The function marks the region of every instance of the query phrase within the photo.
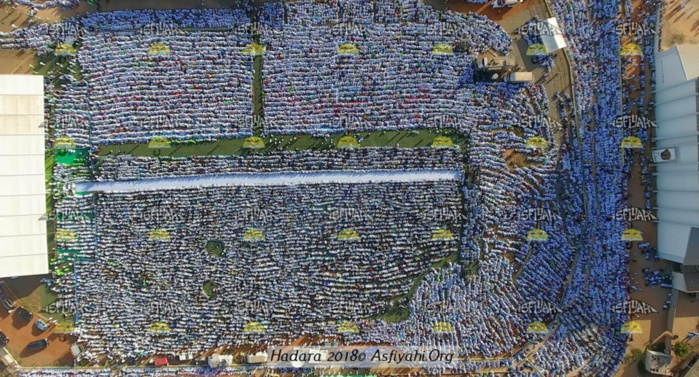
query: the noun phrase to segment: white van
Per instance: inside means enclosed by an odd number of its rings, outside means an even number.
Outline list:
[[[504,81],[506,82],[515,83],[529,83],[533,82],[534,78],[532,72],[512,72],[504,77]]]
[[[525,0],[496,0],[492,3],[492,7],[495,8],[513,7],[515,5],[519,3],[521,3]]]

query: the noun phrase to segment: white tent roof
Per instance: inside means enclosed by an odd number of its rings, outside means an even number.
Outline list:
[[[699,194],[699,176],[697,172],[699,161],[699,153],[697,149],[697,102],[696,97],[698,90],[696,78],[699,72],[692,64],[699,56],[699,46],[680,45],[656,54],[656,72],[655,109],[657,129],[654,148],[663,148],[674,149],[675,159],[670,162],[659,163],[656,168],[658,233],[658,251],[661,258],[685,265],[699,265],[699,205],[695,199]],[[680,280],[675,278],[675,288],[682,289]]]
[[[552,33],[542,33],[541,36],[542,41],[548,53],[551,53],[557,50],[567,47],[563,34],[555,17],[544,20],[544,23],[548,24],[548,30],[552,31]]]
[[[44,131],[42,124],[44,120],[43,85],[43,77],[31,75],[0,75],[0,167],[0,245],[0,277],[35,275],[48,273],[46,221],[40,219],[46,212],[44,148]]]
[[[214,368],[225,367],[233,365],[234,360],[232,355],[228,355],[212,354],[207,360],[209,367]]]
[[[647,350],[645,360],[645,369],[649,372],[656,374],[662,375],[671,376],[672,357],[663,353]]]

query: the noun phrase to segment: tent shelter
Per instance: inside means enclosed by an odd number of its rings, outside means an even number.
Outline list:
[[[546,29],[548,32],[543,33],[542,32],[540,36],[547,52],[552,53],[560,49],[567,47],[562,31],[556,19],[557,18],[550,18],[543,21],[546,25]]]
[[[673,262],[673,287],[681,291],[690,292],[698,290],[697,275],[699,268],[699,189],[697,134],[699,123],[699,103],[697,99],[699,92],[699,65],[695,64],[699,56],[699,45],[679,45],[656,54],[655,124],[657,124],[654,142],[654,149],[661,158],[654,161],[656,165],[655,169],[658,225],[658,254],[660,258]]]
[[[46,221],[46,205],[44,121],[44,89],[42,76],[26,75],[0,75],[0,167],[0,246],[0,278],[7,277],[47,274],[49,272]]]

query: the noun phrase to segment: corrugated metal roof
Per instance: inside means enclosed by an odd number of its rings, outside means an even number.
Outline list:
[[[0,224],[3,228],[0,232],[0,277],[36,275],[48,273],[47,234],[45,215],[46,207],[44,155],[45,151],[44,130],[41,126],[44,117],[43,86],[43,77],[31,75],[0,75],[0,154],[0,166],[6,167],[0,173]]]
[[[683,45],[677,45],[677,47],[685,74],[685,79],[690,80],[699,77],[699,45],[681,44]]]

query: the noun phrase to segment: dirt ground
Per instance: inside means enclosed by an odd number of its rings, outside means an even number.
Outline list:
[[[73,364],[73,359],[70,349],[70,345],[76,340],[70,337],[62,338],[62,336],[54,333],[54,328],[52,327],[42,332],[33,324],[41,317],[35,313],[33,319],[28,323],[21,320],[14,310],[11,314],[4,307],[0,307],[0,330],[10,339],[6,348],[19,364],[25,367],[40,366],[69,366]],[[30,351],[26,349],[28,344],[41,339],[49,339],[49,344],[47,348],[39,351]],[[49,323],[46,318],[43,318],[45,322]],[[17,304],[19,308],[19,302]]]
[[[699,43],[699,0],[665,0],[664,14],[662,16],[664,23],[661,30],[661,51],[666,50],[677,44],[695,44]]]

